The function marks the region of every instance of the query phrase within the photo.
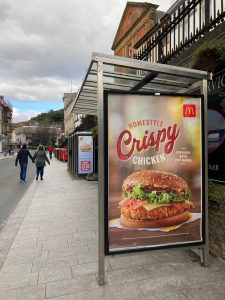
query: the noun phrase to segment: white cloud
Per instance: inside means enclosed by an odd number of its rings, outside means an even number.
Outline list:
[[[24,101],[46,101],[61,100],[64,92],[70,92],[70,86],[72,80],[74,91],[80,85],[90,62],[92,52],[99,52],[112,54],[111,49],[112,43],[127,1],[123,0],[82,0],[82,2],[75,0],[37,0],[20,0],[16,1],[8,0],[3,0],[0,5],[0,94],[5,96],[6,99],[12,99]],[[149,1],[154,4],[161,3],[159,10],[166,10],[170,5],[169,1]]]
[[[18,109],[14,108],[13,111],[13,121],[14,123],[23,121],[27,121],[31,119],[33,117],[34,117],[41,113],[39,112],[30,110],[30,111],[25,112],[21,111]]]
[[[40,100],[53,102],[57,99],[58,100],[62,100],[63,93],[68,91],[69,88],[71,88],[71,82],[65,78],[49,77],[35,77],[35,74],[33,77],[29,78],[24,83],[24,79],[16,78],[11,79],[13,80],[5,80],[4,82],[0,82],[0,91],[5,91],[5,94],[10,94],[10,97],[16,100],[22,100],[32,102],[40,101]],[[77,90],[78,86],[75,82],[72,82],[72,86],[73,90]],[[12,88],[13,85],[13,90]]]

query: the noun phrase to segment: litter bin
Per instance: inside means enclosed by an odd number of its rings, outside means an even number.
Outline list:
[[[61,162],[62,160],[62,148],[59,148],[58,151],[58,158]]]
[[[66,148],[65,148],[63,149],[62,150],[62,159],[65,163],[68,159],[68,152]]]

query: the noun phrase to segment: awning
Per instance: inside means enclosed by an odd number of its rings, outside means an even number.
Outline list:
[[[142,91],[156,93],[190,93],[192,88],[196,91],[196,88],[202,86],[202,81],[203,79],[207,80],[207,72],[180,67],[143,61],[116,56],[108,55],[97,53],[93,53],[91,62],[83,82],[77,94],[74,105],[72,109],[72,112],[90,115],[97,115],[99,93],[102,93],[98,87],[109,90]]]

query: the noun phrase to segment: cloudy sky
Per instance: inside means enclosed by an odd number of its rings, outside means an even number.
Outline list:
[[[81,84],[90,62],[92,52],[98,52],[112,54],[111,46],[127,1],[123,0],[29,0],[5,0],[0,2],[0,94],[13,105],[13,122],[24,121],[41,112],[63,108],[62,96],[66,92],[75,92]],[[158,9],[166,11],[171,5],[171,0],[153,0],[148,2],[159,5]],[[134,2],[146,2],[137,0]]]

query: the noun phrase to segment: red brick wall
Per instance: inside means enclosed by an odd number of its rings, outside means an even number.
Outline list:
[[[140,28],[137,32],[136,38],[136,42],[137,42],[145,35],[147,26],[145,26],[145,24],[140,27]]]
[[[115,55],[129,57],[131,58],[133,55],[133,51],[132,51],[131,55],[129,55],[130,53],[129,49],[131,44],[132,49],[133,49],[133,45],[141,39],[146,33],[149,29],[151,25],[149,21],[142,25],[137,32],[133,32],[132,36],[127,42],[124,47],[119,50],[117,50],[115,51]]]
[[[120,56],[124,56],[123,52],[123,48],[121,49],[117,52],[115,52],[115,55]]]
[[[146,6],[128,6],[126,9],[125,14],[120,25],[119,31],[117,32],[117,36],[115,42],[114,40],[114,45],[117,45],[115,51],[114,49],[114,54],[118,56],[121,56],[128,57],[132,58],[134,53],[134,47],[133,49],[134,44],[138,42],[150,29],[153,25],[153,21],[149,16],[148,18],[144,24],[136,31],[133,30],[131,33],[131,38],[127,41],[125,45],[123,44],[125,36],[134,24],[143,14],[146,10]]]
[[[127,32],[135,22],[142,14],[145,10],[147,8],[139,7],[128,7],[127,12],[126,14],[118,36],[118,40],[120,40]]]

